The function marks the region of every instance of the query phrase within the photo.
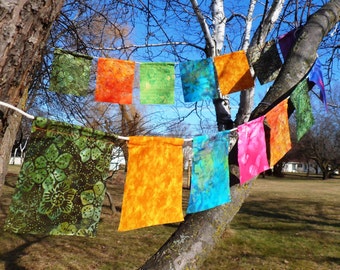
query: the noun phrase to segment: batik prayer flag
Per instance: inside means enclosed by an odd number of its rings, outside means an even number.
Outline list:
[[[297,29],[294,29],[289,32],[279,37],[278,40],[279,45],[283,59],[286,60],[291,48],[295,42],[296,38]]]
[[[50,83],[49,90],[52,91],[64,94],[69,94],[79,96],[86,96],[88,91],[92,61],[92,59],[90,56],[73,53],[64,51],[60,49],[55,49],[54,54],[54,59],[52,65],[51,78]]]
[[[181,62],[179,65],[181,77],[183,93],[185,102],[194,102],[202,100],[212,99],[217,98],[217,88],[215,77],[214,66],[212,58],[207,58],[207,59],[192,61],[185,62]]]
[[[203,211],[227,203],[231,201],[230,195],[229,178],[228,150],[229,142],[228,131],[224,131],[212,136],[205,135],[196,137],[193,140],[193,156],[192,171],[190,195],[187,211],[187,213],[193,213]]]
[[[122,104],[132,104],[132,95],[134,80],[135,62],[131,61],[114,59],[106,58],[99,58],[97,66],[97,76],[96,83],[95,100],[102,102],[108,102]]]
[[[261,84],[264,84],[274,80],[277,76],[282,66],[282,62],[276,46],[275,40],[267,42],[263,47],[255,47],[251,56],[250,62],[253,66],[256,76]]]
[[[264,128],[263,122],[264,120],[264,116],[260,117],[237,127],[239,139],[238,144],[238,159],[240,174],[240,183],[242,184],[250,180],[265,170],[269,169],[266,150],[266,146]]]
[[[182,147],[184,140],[179,138],[149,137],[137,137],[133,136],[129,138],[128,149],[129,155],[126,180],[124,190],[121,218],[118,230],[125,231],[154,225],[179,222],[183,221],[182,200],[182,185],[183,155]]]
[[[174,68],[174,63],[140,63],[140,96],[141,104],[174,104],[174,81],[175,77]]]
[[[26,233],[48,235],[63,235],[94,236],[100,218],[102,205],[105,195],[105,183],[108,173],[114,138],[102,132],[86,128],[58,122],[37,117],[33,124],[30,142],[18,179],[15,192],[13,196],[8,217],[5,223],[6,230],[22,234]]]
[[[314,122],[310,100],[308,93],[309,89],[308,81],[309,80],[305,79],[299,83],[294,90],[291,95],[291,100],[295,108],[296,109],[295,114],[297,125],[297,137],[298,141],[302,138],[305,133],[313,126]]]
[[[286,98],[266,114],[266,120],[270,128],[270,167],[274,166],[291,148],[291,142],[289,126],[288,117],[288,101]]]
[[[308,77],[309,81],[313,82],[314,83],[319,87],[320,91],[320,98],[324,103],[324,104],[327,109],[327,102],[326,97],[325,88],[323,80],[323,77],[321,69],[321,63],[318,58],[316,60],[310,72]]]
[[[246,55],[244,51],[239,51],[215,57],[214,58],[214,62],[216,70],[218,81],[219,87],[222,95],[226,95],[238,91],[248,89],[254,86],[254,80],[251,74],[249,64]]]

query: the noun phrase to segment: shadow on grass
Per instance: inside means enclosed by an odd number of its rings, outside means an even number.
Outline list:
[[[265,219],[272,219],[276,221],[279,220],[290,223],[298,223],[306,225],[327,226],[340,227],[340,223],[338,219],[332,218],[330,213],[325,214],[322,208],[327,208],[323,202],[318,203],[316,202],[296,200],[289,200],[289,206],[287,206],[287,200],[280,202],[280,200],[268,199],[265,201],[253,201],[244,203],[244,204],[239,213],[243,213],[252,216],[261,217]],[[306,209],[313,209],[313,213],[308,213],[304,211]],[[269,227],[265,227],[262,229],[270,229]],[[335,208],[333,212],[336,212]],[[289,230],[288,226],[286,229]]]
[[[0,260],[4,261],[5,269],[8,270],[16,270],[26,269],[26,268],[19,265],[18,264],[18,260],[21,256],[25,255],[25,250],[35,243],[39,243],[40,242],[45,238],[48,236],[31,239],[33,240],[21,236],[21,238],[26,242],[9,251],[1,255],[0,256]]]

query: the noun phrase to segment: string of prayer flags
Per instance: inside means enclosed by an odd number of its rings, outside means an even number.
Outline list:
[[[62,235],[95,236],[100,217],[102,205],[105,195],[105,183],[108,173],[114,137],[108,135],[104,132],[38,117],[34,120],[30,142],[18,179],[16,189],[5,224],[5,229],[20,234],[24,233],[50,235]]]
[[[96,101],[116,103],[123,104],[132,104],[132,95],[134,80],[135,66],[135,62],[131,61],[114,59],[108,58],[99,58],[97,66],[97,76],[95,96]]]
[[[241,125],[237,127],[239,139],[238,144],[238,159],[240,174],[240,185],[250,180],[262,172],[269,169],[267,157],[266,148],[265,135],[263,122],[265,115]]]
[[[316,59],[316,60],[309,74],[308,79],[319,87],[320,91],[320,97],[321,101],[323,101],[326,108],[327,108],[327,102],[326,97],[325,88],[323,80],[323,77],[321,69],[321,63],[319,59]]]
[[[206,59],[193,61],[181,62],[179,65],[183,91],[184,97],[184,102],[194,102],[202,100],[212,99],[217,98],[217,84],[215,78],[214,66],[213,61],[210,57]]]
[[[92,61],[92,57],[85,55],[67,52],[57,48],[54,51],[54,59],[52,65],[51,78],[50,83],[49,90],[54,92],[79,96],[86,96],[88,91]]]
[[[259,46],[255,47],[250,56],[250,61],[252,64],[256,75],[260,83],[264,84],[274,80],[278,75],[282,65],[282,62],[276,46],[275,40],[271,40],[273,41],[266,42],[264,46],[262,47]]]
[[[287,58],[291,48],[294,44],[296,39],[296,35],[297,29],[294,29],[289,32],[285,34],[278,37],[278,41],[282,56],[285,61]]]
[[[308,94],[309,88],[308,81],[309,80],[305,79],[298,84],[292,93],[290,97],[293,104],[296,110],[295,114],[297,125],[297,137],[298,141],[302,138],[305,133],[313,126],[314,122],[314,118],[312,113],[312,109],[309,96]]]
[[[182,148],[184,140],[180,138],[148,137],[139,136],[131,136],[128,142],[128,149],[129,155],[126,180],[124,190],[121,217],[118,231],[125,231],[154,225],[178,222],[183,221],[182,198],[182,183],[183,153]]]
[[[148,63],[140,63],[140,98],[141,104],[174,104],[174,88],[175,76],[174,63],[159,63],[152,62]]]
[[[228,150],[229,142],[229,131],[218,132],[215,136],[204,135],[193,138],[193,155],[192,172],[190,194],[189,201],[187,209],[187,213],[193,213],[207,210],[231,201],[230,195],[229,178]]]
[[[270,167],[274,166],[291,148],[291,142],[289,126],[288,115],[288,101],[289,100],[285,99],[276,106],[265,115],[267,123],[270,127]]]
[[[254,80],[251,74],[249,65],[245,51],[241,50],[236,52],[219,56],[214,57],[214,62],[216,70],[220,91],[222,95],[226,95],[234,92],[251,88],[254,86]]]

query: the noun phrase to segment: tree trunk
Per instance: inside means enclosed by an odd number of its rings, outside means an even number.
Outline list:
[[[140,269],[199,269],[206,258],[220,240],[222,235],[230,223],[241,207],[243,202],[249,193],[252,182],[245,185],[234,184],[231,189],[232,202],[200,213],[192,214],[187,216],[184,221],[169,239]],[[301,80],[311,67],[316,57],[316,51],[322,39],[339,20],[340,10],[340,1],[332,1],[321,8],[318,12],[314,14],[303,28],[302,33],[290,54],[278,77],[264,99],[264,103],[257,107],[253,113],[251,119],[257,118],[269,110],[268,105],[264,106],[266,104],[271,104],[276,105],[279,99],[296,85]],[[233,150],[229,157],[230,162],[235,163],[236,156]],[[231,172],[235,169],[237,170],[236,166],[230,165]],[[238,175],[232,173],[231,176]]]
[[[28,91],[35,69],[41,60],[42,52],[49,34],[51,26],[59,13],[64,1],[40,0],[20,0],[16,1],[0,1],[0,42],[0,100],[8,103],[22,109],[25,107]],[[0,106],[1,125],[0,123],[0,196],[7,171],[11,150],[15,140],[21,121],[21,116],[9,109]]]

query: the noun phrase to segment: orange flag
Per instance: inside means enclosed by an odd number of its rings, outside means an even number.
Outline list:
[[[286,98],[266,114],[266,120],[271,129],[270,134],[270,165],[271,167],[275,165],[291,148],[291,143],[289,125],[287,108],[288,110],[288,101]]]
[[[179,138],[149,137],[133,136],[129,138],[128,147],[129,154],[127,175],[124,190],[121,218],[118,231],[125,231],[154,225],[178,222],[183,221],[182,200],[182,185],[183,155],[182,147],[184,140]]]
[[[132,104],[132,94],[134,79],[135,62],[131,61],[115,59],[107,58],[99,58],[97,66],[97,75],[95,97],[95,101],[116,103],[123,104]]]
[[[243,50],[215,57],[214,58],[214,62],[217,74],[218,81],[220,90],[223,96],[231,93],[250,88],[254,86],[254,80],[251,74],[249,64],[245,53]]]

